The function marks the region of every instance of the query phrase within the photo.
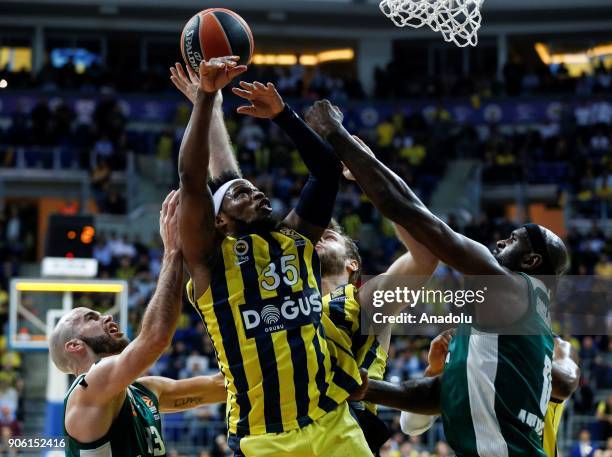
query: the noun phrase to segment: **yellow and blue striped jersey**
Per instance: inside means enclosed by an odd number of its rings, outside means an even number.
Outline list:
[[[221,243],[221,259],[212,272],[210,287],[195,301],[191,280],[187,285],[188,296],[204,322],[216,353],[220,369],[225,377],[228,394],[226,417],[229,432],[238,435],[252,435],[283,432],[308,425],[335,408],[361,383],[356,364],[336,356],[343,344],[327,346],[325,321],[322,317],[322,301],[320,293],[320,268],[318,258],[311,241],[291,229],[282,228],[277,231],[234,237],[228,236]]]
[[[358,366],[367,370],[369,379],[384,380],[387,358],[387,353],[380,345],[376,335],[363,335],[361,329],[361,307],[355,296],[357,289],[351,283],[338,288],[329,294],[323,297],[323,313],[329,316],[334,325],[345,333],[350,340],[350,347]],[[365,403],[366,408],[376,414],[375,404]]]
[[[565,405],[565,401],[558,401],[551,399],[548,404],[547,410],[545,416],[543,435],[543,448],[547,457],[557,457],[558,454],[557,449],[557,436],[560,423],[563,413]]]

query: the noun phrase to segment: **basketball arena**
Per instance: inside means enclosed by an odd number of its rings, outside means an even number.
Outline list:
[[[606,0],[224,0],[0,0],[0,456],[179,457],[271,456],[490,457],[612,457],[612,205],[612,2]]]

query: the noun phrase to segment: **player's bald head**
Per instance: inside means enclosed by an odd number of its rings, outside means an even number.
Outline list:
[[[545,227],[534,224],[526,224],[511,233],[509,238],[497,241],[494,255],[501,264],[513,271],[521,271],[531,275],[550,276],[562,275],[566,271],[569,257],[565,246],[562,240],[550,230]]]
[[[87,308],[75,308],[63,316],[58,322],[52,332],[49,339],[49,349],[51,358],[55,365],[64,373],[73,373],[72,359],[66,349],[66,343],[76,337],[76,323],[75,321],[78,317]]]
[[[556,275],[562,275],[567,271],[569,258],[566,246],[559,236],[547,228],[540,225],[539,227],[545,239],[546,247],[550,260],[551,265]]]

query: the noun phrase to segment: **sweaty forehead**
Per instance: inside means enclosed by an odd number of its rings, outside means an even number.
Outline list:
[[[247,187],[253,190],[257,190],[257,189],[250,181],[243,179],[232,184],[228,190],[227,194],[233,195],[237,189]]]
[[[91,313],[98,314],[97,312],[88,308],[84,307],[74,308],[70,313],[68,313],[65,317],[66,320],[72,320],[72,321],[84,318],[87,314]]]
[[[326,228],[323,235],[326,236],[332,236],[335,238],[341,238],[341,235],[337,232],[334,230],[328,228],[327,230]]]
[[[524,227],[520,227],[512,231],[512,235],[513,234],[519,238],[526,239],[527,239],[527,229]]]

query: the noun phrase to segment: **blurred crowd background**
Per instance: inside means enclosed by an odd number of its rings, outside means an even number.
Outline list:
[[[480,190],[470,211],[449,208],[442,216],[453,228],[489,247],[523,222],[519,210],[530,211],[526,199],[563,214],[564,239],[571,253],[570,274],[612,278],[612,231],[608,223],[612,186],[612,62],[605,58],[594,61],[589,71],[575,72],[562,64],[538,64],[520,52],[511,52],[500,72],[484,64],[469,74],[450,65],[440,72],[416,71],[401,56],[371,68],[370,87],[353,71],[338,71],[337,66],[253,65],[243,79],[274,83],[287,103],[302,112],[314,99],[329,98],[345,111],[345,124],[371,146],[377,156],[408,182],[426,204],[436,204],[436,192],[450,181],[455,163],[475,164],[467,187]],[[190,114],[190,105],[171,85],[167,68],[174,62],[165,57],[145,70],[95,62],[84,67],[70,58],[59,66],[47,55],[39,71],[16,68],[9,63],[0,72],[0,102],[6,106],[0,113],[0,192],[14,176],[37,176],[38,171],[79,174],[88,182],[88,198],[72,193],[54,211],[63,214],[93,213],[98,219],[93,254],[99,265],[98,277],[123,279],[129,282],[129,324],[133,337],[155,287],[163,249],[155,226],[140,221],[147,208],[157,207],[166,191],[177,187],[177,151]],[[30,275],[40,259],[44,241],[38,228],[42,217],[35,199],[3,196],[0,206],[0,336],[0,456],[15,451],[5,448],[8,437],[22,436],[33,414],[27,403],[23,354],[8,350],[6,335],[10,278]],[[569,402],[561,433],[561,455],[575,457],[612,457],[612,341],[608,335],[589,336],[575,335],[557,321],[555,330],[572,343],[579,355],[582,372],[580,387]],[[227,127],[243,173],[270,197],[274,210],[282,215],[293,207],[308,173],[291,141],[272,123],[235,114],[238,101],[227,92],[224,107]],[[342,181],[334,216],[360,247],[365,275],[381,274],[402,251],[391,224],[380,216],[353,182]],[[223,404],[164,417],[168,456],[230,456],[225,437]],[[216,356],[200,320],[186,301],[173,345],[152,368],[150,373],[179,379],[217,372]],[[398,413],[382,408],[381,413],[395,432],[380,454],[386,457],[451,457],[440,423],[422,437],[407,437],[399,431]],[[393,337],[385,378],[397,382],[423,376],[431,336]],[[494,114],[485,114],[483,121],[467,120],[453,107],[458,100],[475,113],[492,101],[517,104],[516,111],[530,110],[534,103],[555,101],[555,111],[511,121]],[[127,107],[131,98],[163,103],[171,115],[149,123]],[[487,192],[510,189],[513,211],[506,204],[484,203]],[[441,285],[454,274],[441,264],[433,276]],[[76,294],[77,304],[91,304],[92,296]],[[546,189],[546,196],[530,195],[534,189]]]

